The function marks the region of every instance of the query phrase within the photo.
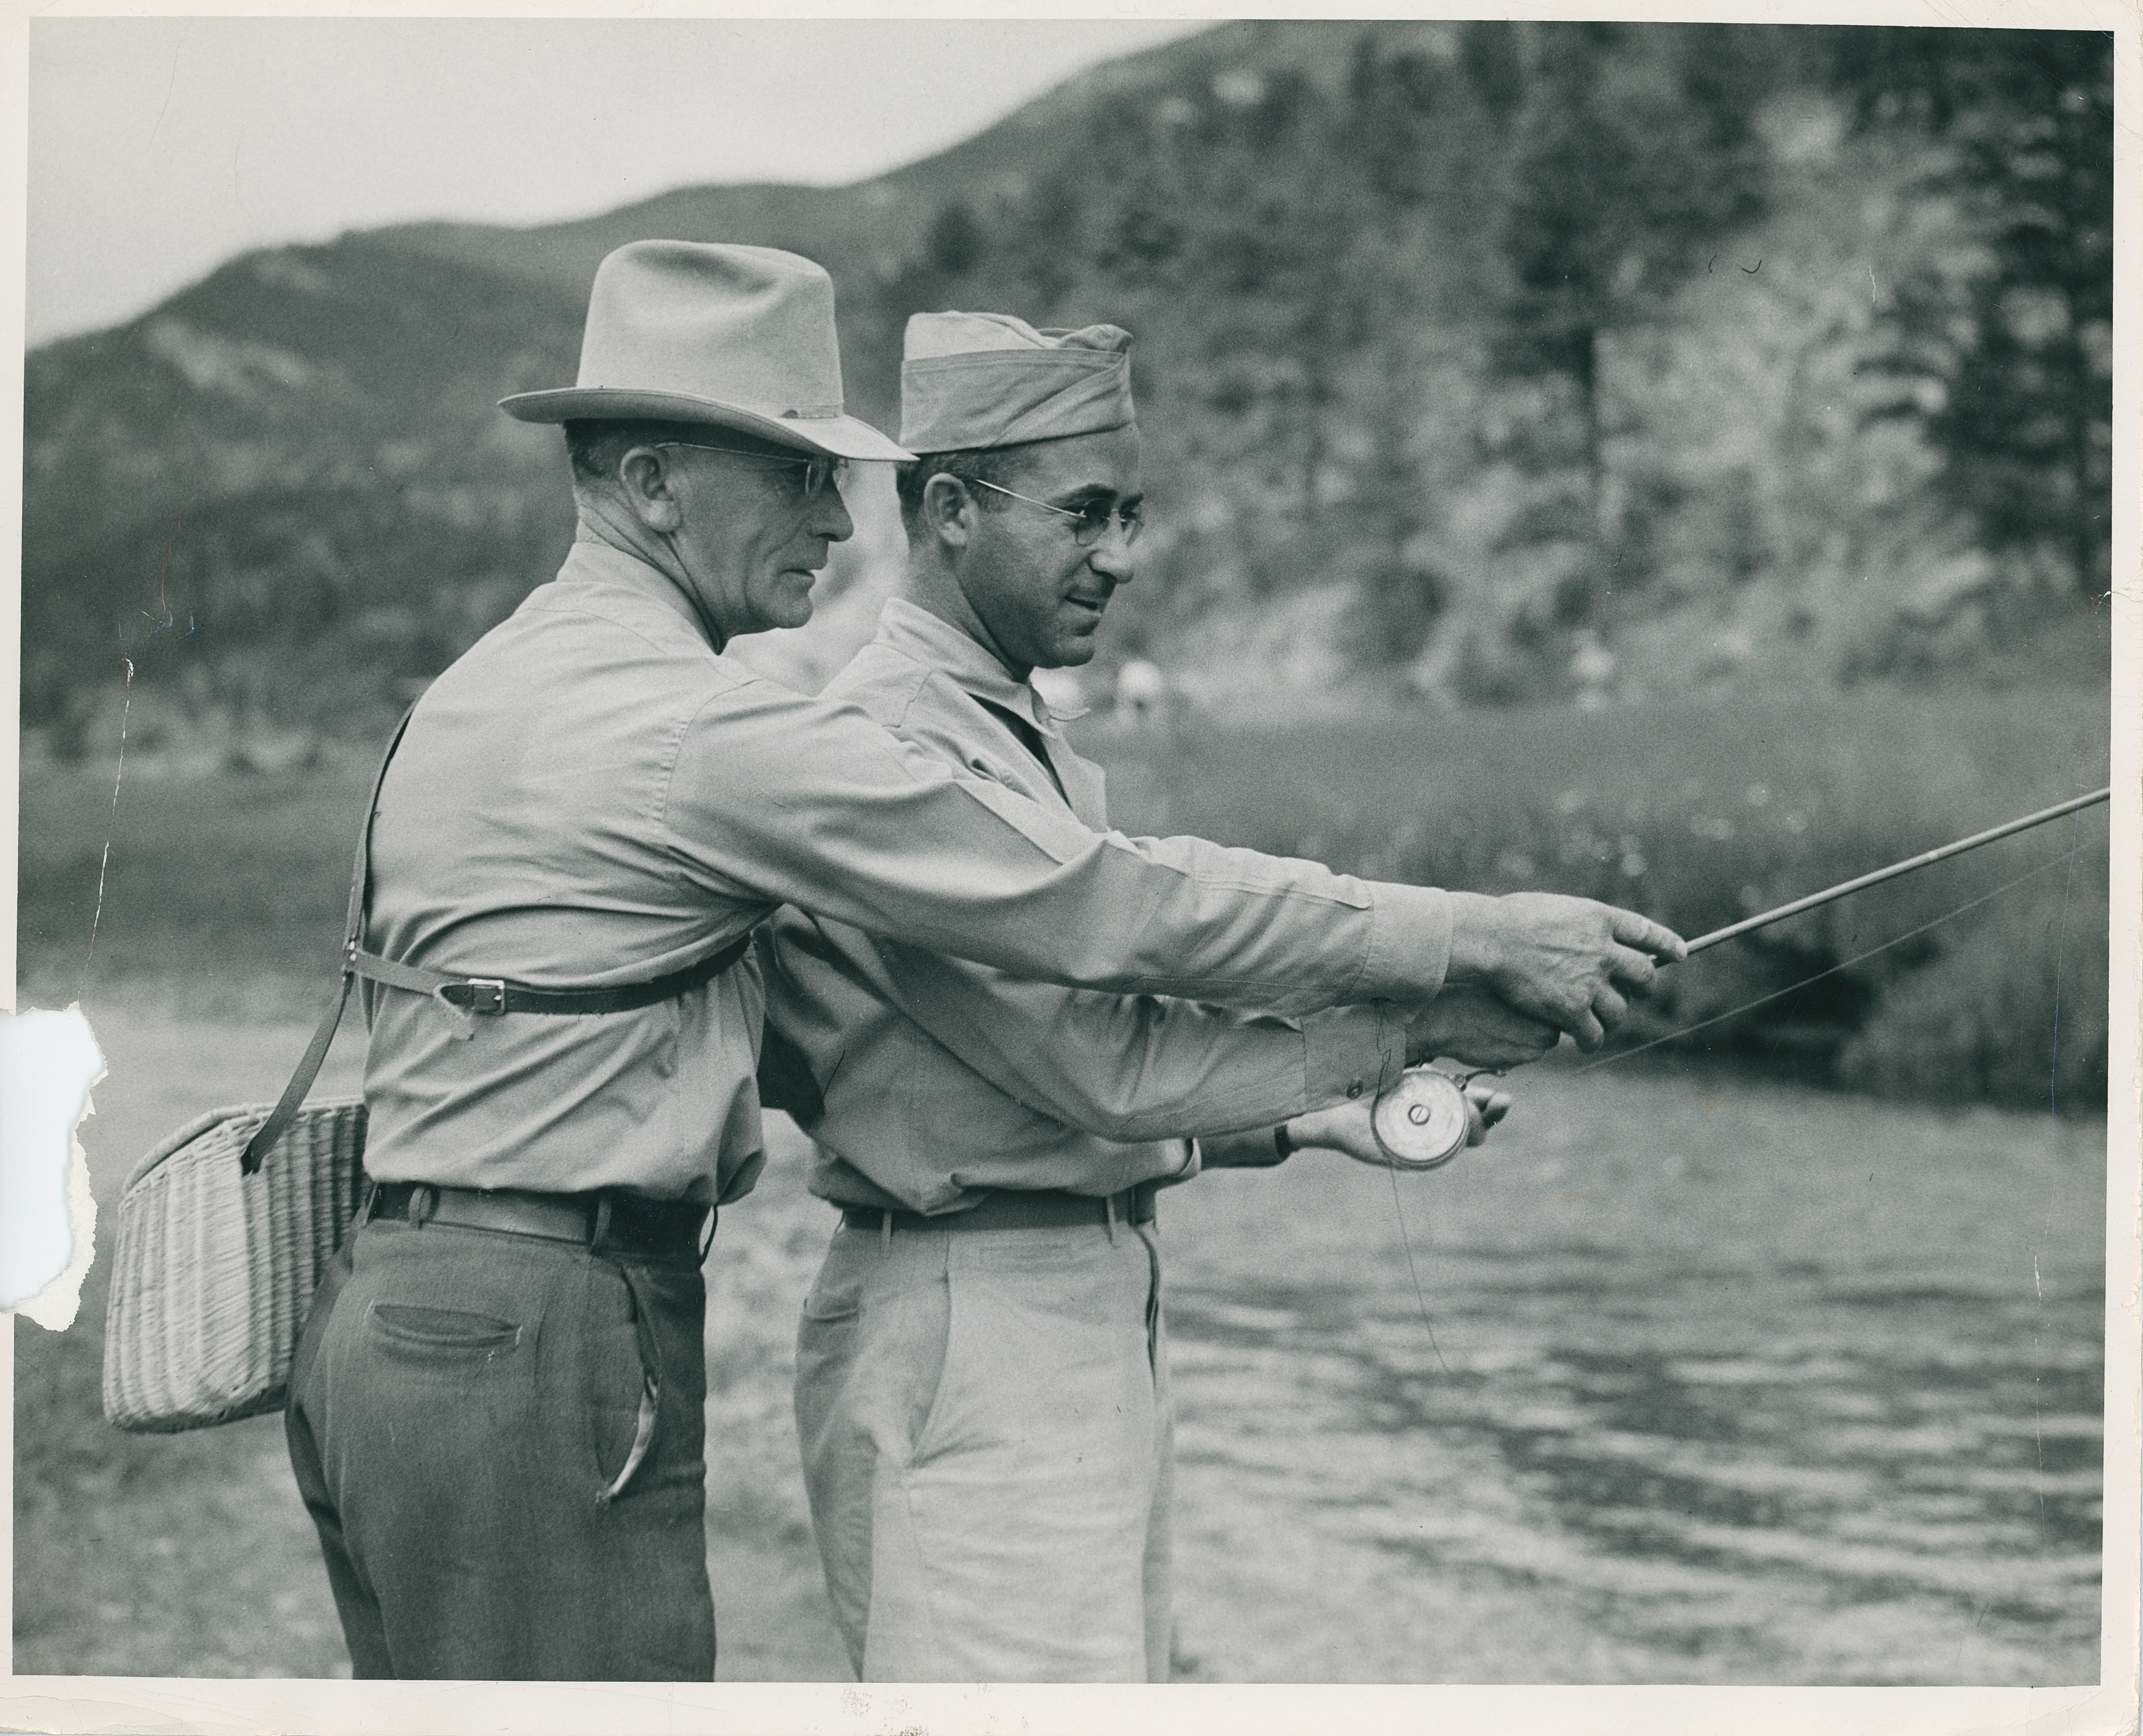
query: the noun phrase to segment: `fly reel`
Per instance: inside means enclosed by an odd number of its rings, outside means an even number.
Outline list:
[[[1427,1170],[1443,1165],[1467,1148],[1477,1115],[1464,1092],[1464,1081],[1426,1064],[1405,1071],[1393,1089],[1378,1097],[1372,1111],[1372,1127],[1386,1162],[1396,1170]]]

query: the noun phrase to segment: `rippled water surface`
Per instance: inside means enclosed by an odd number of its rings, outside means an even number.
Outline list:
[[[1276,1172],[1215,1176],[1162,1199],[1179,1427],[1179,1651],[1194,1679],[2069,1684],[2098,1679],[2105,1125],[1979,1110],[1953,1115],[1775,1086],[1611,1070],[1585,1079],[1537,1070],[1518,1083],[1519,1109],[1489,1146],[1435,1174],[1396,1178],[1339,1159],[1303,1157]],[[1401,1201],[1420,1282],[1418,1301],[1398,1229]]]

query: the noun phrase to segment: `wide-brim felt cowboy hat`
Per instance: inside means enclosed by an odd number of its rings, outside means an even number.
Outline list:
[[[545,423],[586,419],[670,421],[735,428],[778,443],[858,460],[904,461],[913,456],[877,429],[844,413],[831,279],[815,262],[779,250],[742,245],[648,240],[620,247],[601,262],[591,292],[576,385],[509,396],[498,407],[520,420]]]

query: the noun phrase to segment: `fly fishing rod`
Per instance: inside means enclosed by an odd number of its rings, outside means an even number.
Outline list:
[[[1455,1076],[1428,1065],[1407,1070],[1390,1091],[1380,1095],[1373,1108],[1372,1125],[1388,1167],[1413,1170],[1439,1168],[1467,1147],[1472,1120],[1463,1086],[1474,1074]],[[1686,957],[1853,893],[2110,799],[2109,786],[1943,846],[1724,927],[1685,943]]]
[[[2110,787],[2078,797],[1873,872],[1708,933],[1686,943],[1687,956],[1862,890],[2109,799]]]

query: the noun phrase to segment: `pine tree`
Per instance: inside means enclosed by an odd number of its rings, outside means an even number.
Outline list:
[[[2113,99],[2112,37],[2096,32],[1837,32],[1838,82],[1852,96],[1863,123],[1915,123],[1949,148],[1949,161],[1924,187],[1957,197],[1984,246],[1983,265],[1959,282],[1928,273],[1900,288],[1889,349],[1869,370],[1939,389],[1902,394],[1887,413],[1915,417],[1946,461],[1939,490],[1994,550],[2051,555],[2090,595],[2108,583],[2111,388]]]
[[[1508,378],[1561,383],[1572,405],[1566,438],[1541,430],[1528,455],[1535,469],[1581,468],[1587,559],[1571,612],[1578,620],[1601,620],[1608,597],[1608,440],[1613,423],[1602,381],[1603,347],[1614,334],[1657,320],[1673,291],[1733,231],[1763,212],[1767,159],[1746,122],[1763,72],[1750,57],[1725,55],[1717,32],[1680,32],[1662,52],[1657,32],[1601,22],[1541,27],[1530,39],[1532,63],[1515,128],[1512,185],[1500,237],[1512,286],[1494,360]]]
[[[1985,96],[1955,124],[1961,156],[1952,180],[1985,224],[1992,267],[1971,286],[1971,337],[1950,378],[1947,404],[1929,420],[1929,433],[1950,457],[1943,483],[1953,502],[1977,516],[1992,547],[2059,549],[2079,586],[2092,593],[2105,587],[2110,557],[2113,161],[2111,37],[2090,32],[2041,35],[1987,69]]]

